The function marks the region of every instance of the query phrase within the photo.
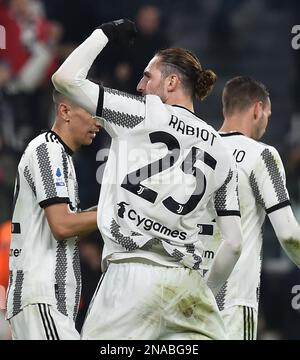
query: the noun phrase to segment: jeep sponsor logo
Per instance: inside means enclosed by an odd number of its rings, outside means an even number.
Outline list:
[[[166,236],[175,238],[179,238],[181,240],[185,240],[187,236],[187,233],[183,231],[179,232],[178,230],[172,230],[156,221],[145,217],[140,216],[134,209],[130,209],[126,212],[128,204],[126,202],[122,202],[116,205],[120,206],[119,207],[118,212],[118,216],[124,219],[125,213],[129,220],[134,222],[137,227],[142,228],[147,231],[154,231]]]

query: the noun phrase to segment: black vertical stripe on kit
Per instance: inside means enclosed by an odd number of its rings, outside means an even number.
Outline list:
[[[47,311],[46,304],[41,304],[43,311],[44,316],[50,332],[52,339],[53,340],[57,340],[54,333],[53,329],[52,329],[50,320],[48,316]]]
[[[39,167],[43,186],[47,199],[56,197],[57,195],[55,184],[53,177],[52,169],[48,149],[46,143],[43,143],[37,147],[36,152]]]
[[[278,201],[281,202],[288,200],[288,197],[283,178],[282,178],[279,167],[278,166],[275,158],[269,149],[265,149],[262,153],[261,155],[265,163],[268,172],[275,191]]]
[[[62,157],[63,171],[65,183],[69,194],[68,177],[68,161],[66,153],[62,147],[61,152]]]
[[[60,340],[56,327],[55,323],[54,322],[53,318],[50,311],[50,307],[47,303],[46,307],[47,306],[48,313],[52,326],[53,329],[56,336],[57,340]]]
[[[228,283],[227,280],[221,288],[216,296],[216,300],[218,307],[220,311],[224,310],[225,300],[227,289],[227,285]]]
[[[80,300],[81,284],[81,274],[80,259],[78,241],[76,241],[76,242],[73,255],[73,260],[72,262],[74,275],[76,282],[75,301],[73,313],[73,319],[75,322],[77,315]]]
[[[24,173],[24,176],[34,195],[36,198],[36,189],[35,184],[33,179],[32,174],[31,174],[28,166],[26,166],[23,173]]]
[[[104,89],[102,85],[99,85],[99,93],[97,107],[96,112],[96,116],[97,116],[101,117],[102,115],[103,106],[104,94]]]
[[[254,340],[254,311],[252,307],[251,309],[251,325],[252,323],[251,330],[251,340]]]
[[[63,315],[68,316],[66,304],[66,288],[67,266],[68,263],[67,258],[67,240],[62,240],[57,243],[56,256],[55,275],[55,279],[57,287],[57,308]]]
[[[228,184],[231,180],[233,176],[233,171],[230,169],[227,177],[225,181],[221,187],[217,190],[215,197],[215,207],[217,211],[220,210],[226,210],[226,204],[227,190],[227,186]]]
[[[243,320],[244,324],[244,340],[246,340],[246,308],[247,307],[243,306],[243,318],[244,322]]]
[[[46,336],[47,340],[50,340],[50,335],[49,337],[48,331],[44,317],[41,307],[41,304],[38,304],[38,306],[40,314],[42,321]]]
[[[250,185],[253,193],[258,204],[259,203],[265,210],[266,208],[266,206],[262,195],[260,192],[259,188],[254,172],[252,171],[249,177]]]
[[[250,308],[248,307],[247,307],[247,312],[248,328],[248,339],[246,340],[250,340],[251,326],[250,312]]]
[[[80,203],[79,192],[78,183],[76,177],[75,178],[74,184],[75,194],[75,204],[76,212],[80,207]]]
[[[22,295],[23,284],[24,278],[24,272],[21,270],[17,270],[15,282],[15,286],[13,296],[13,316],[19,313],[21,309]]]

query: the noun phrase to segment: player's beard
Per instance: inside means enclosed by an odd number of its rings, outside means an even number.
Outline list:
[[[156,92],[155,91],[155,95],[159,96],[159,97],[163,103],[166,103],[167,99],[167,95],[164,89],[164,80],[162,79],[160,83]]]

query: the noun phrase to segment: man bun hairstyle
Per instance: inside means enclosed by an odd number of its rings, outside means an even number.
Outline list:
[[[180,79],[184,90],[192,97],[197,98],[202,101],[207,97],[212,90],[217,78],[216,74],[211,70],[204,70],[198,58],[191,51],[181,48],[169,48],[158,51],[155,55],[160,59],[159,63],[160,69],[164,77],[166,77],[173,73],[176,73]]]
[[[195,82],[194,92],[196,97],[198,98],[202,101],[203,100],[209,95],[212,90],[217,78],[216,74],[211,70],[203,70],[199,72]]]

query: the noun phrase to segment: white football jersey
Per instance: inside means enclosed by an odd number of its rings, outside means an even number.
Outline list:
[[[77,182],[74,167],[71,156],[72,152],[53,131],[49,131],[38,136],[30,142],[23,155],[18,166],[14,199],[14,209],[12,223],[12,235],[9,264],[10,272],[9,286],[7,298],[7,319],[15,315],[27,304],[42,303],[53,305],[63,314],[75,320],[79,303],[81,287],[81,280],[79,254],[76,237],[60,241],[55,239],[50,229],[44,210],[48,205],[59,203],[68,203],[71,212],[77,212],[79,204]]]
[[[211,222],[216,216],[239,215],[239,209],[237,197],[237,184],[235,164],[230,153],[217,132],[193,113],[182,107],[163,104],[159,97],[152,95],[141,97],[135,96],[112,89],[100,87],[97,115],[112,138],[111,149],[104,173],[98,209],[98,225],[104,239],[103,264],[105,269],[108,260],[135,257],[142,257],[169,266],[186,266],[198,270],[202,260],[202,238],[212,236],[213,228]],[[201,236],[197,236],[199,229],[199,223]]]
[[[238,184],[243,240],[242,249],[242,253],[230,276],[217,296],[217,300],[220,310],[227,308],[233,305],[239,305],[251,307],[258,309],[261,264],[262,260],[261,256],[262,244],[262,227],[265,219],[265,215],[290,204],[288,192],[285,183],[285,171],[280,157],[276,149],[263,143],[256,141],[237,132],[231,132],[227,133],[220,133],[223,139],[231,149],[238,168]],[[202,267],[207,270],[210,266],[216,251],[221,241],[221,235],[216,225],[215,227],[213,241],[207,241],[204,249]]]

